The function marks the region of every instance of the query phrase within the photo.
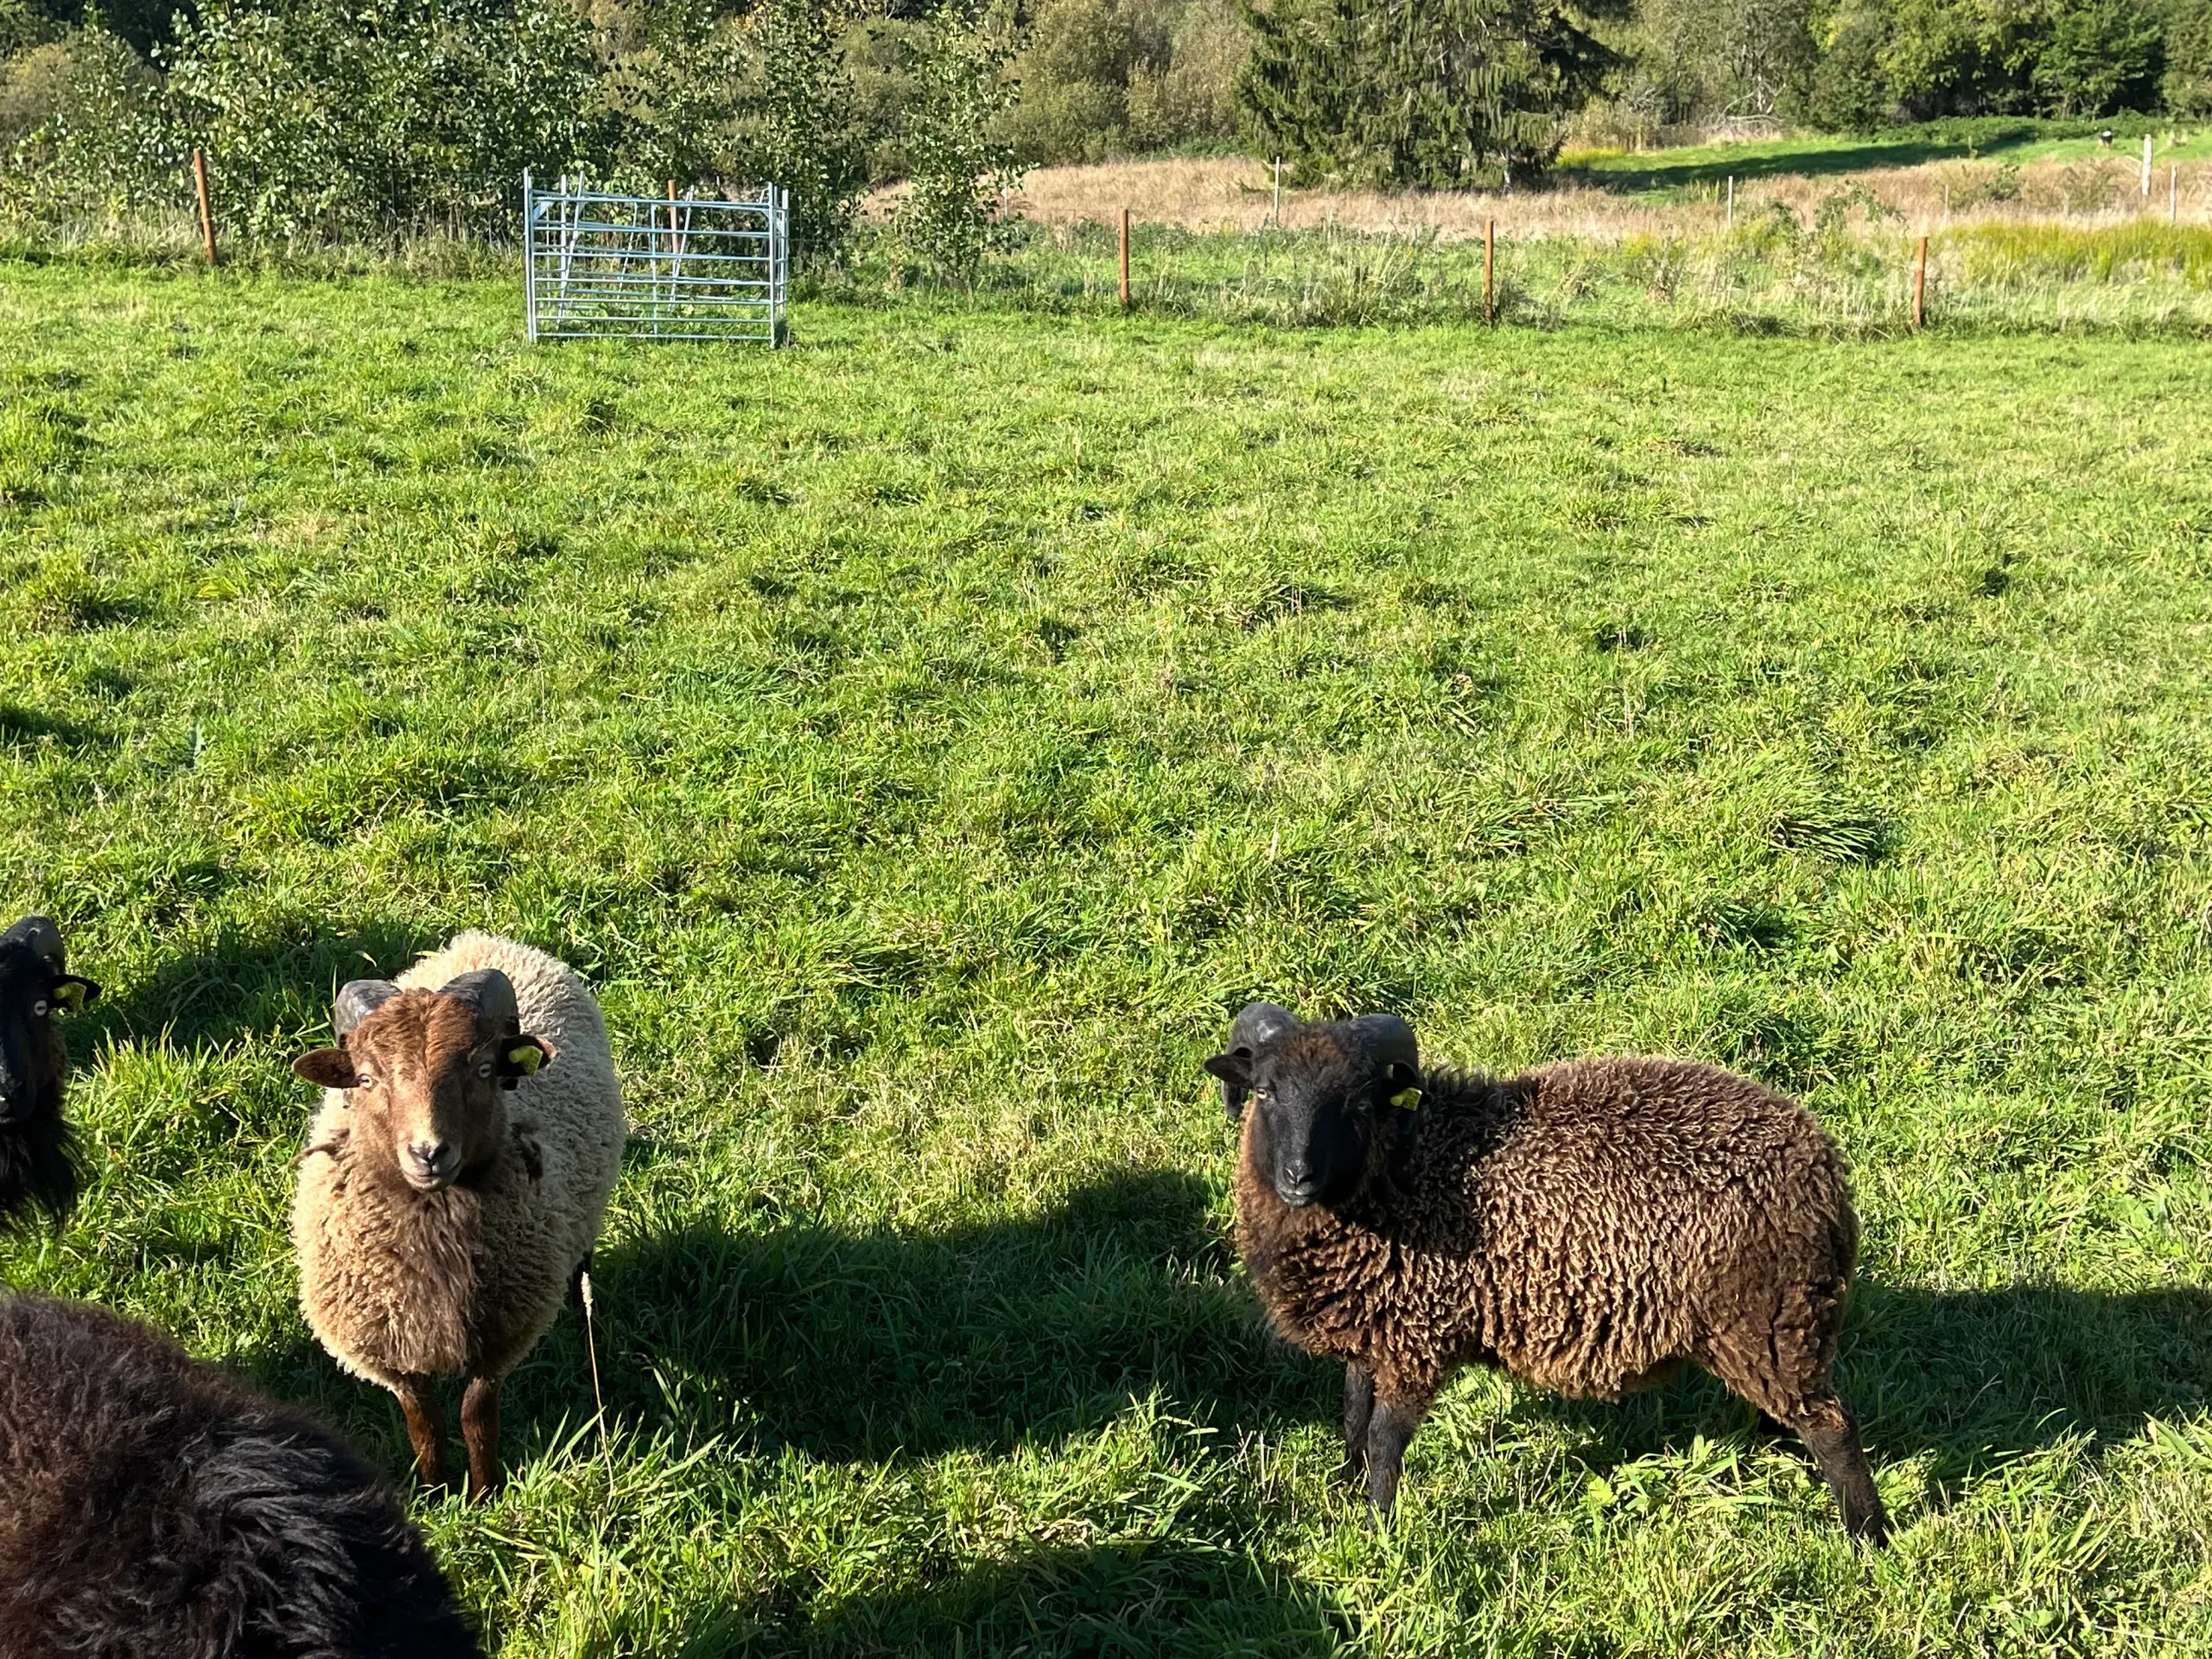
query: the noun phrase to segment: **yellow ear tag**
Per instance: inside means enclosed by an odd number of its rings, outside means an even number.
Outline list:
[[[525,1075],[533,1075],[541,1065],[544,1058],[543,1051],[534,1045],[520,1045],[510,1050],[506,1057],[510,1064],[515,1065]]]
[[[55,987],[53,992],[53,1000],[67,1008],[73,1015],[82,1014],[86,1004],[86,988],[80,984],[73,982],[65,982]]]
[[[1390,1097],[1389,1103],[1395,1107],[1410,1111],[1416,1108],[1421,1097],[1421,1092],[1419,1089],[1408,1088]]]

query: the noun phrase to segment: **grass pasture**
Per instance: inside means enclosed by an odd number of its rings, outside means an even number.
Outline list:
[[[388,1398],[339,1376],[296,1315],[283,1220],[310,1099],[286,1063],[318,1036],[334,982],[485,924],[563,952],[601,990],[636,1128],[597,1273],[609,1436],[595,1438],[582,1330],[569,1314],[510,1386],[508,1492],[483,1511],[423,1494],[414,1510],[504,1654],[2186,1655],[2212,1647],[2212,354],[2188,340],[1736,338],[1717,331],[1379,329],[1287,333],[1185,320],[803,308],[788,353],[524,346],[512,287],[10,264],[0,277],[0,904],[54,910],[106,996],[71,1033],[92,1186],[67,1231],[0,1243],[0,1279],[110,1302],[332,1415],[398,1471],[405,1442]],[[1847,1545],[1810,1468],[1701,1381],[1614,1409],[1465,1377],[1414,1445],[1399,1520],[1378,1533],[1332,1483],[1337,1378],[1267,1338],[1224,1247],[1230,1135],[1197,1065],[1233,1007],[1262,992],[1315,1008],[1401,1008],[1433,1054],[1503,1069],[1587,1049],[1663,1050],[1728,1062],[1808,1099],[1853,1155],[1866,1239],[1841,1371],[1898,1534],[1878,1556]]]

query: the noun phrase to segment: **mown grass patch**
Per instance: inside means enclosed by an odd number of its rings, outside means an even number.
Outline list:
[[[601,988],[638,1127],[598,1268],[606,1442],[573,1315],[518,1374],[507,1411],[513,1488],[486,1511],[424,1497],[416,1510],[504,1654],[913,1651],[1627,1654],[2179,1653],[2212,1643],[2212,1144],[2203,1116],[2212,1033],[2211,429],[2201,346],[2054,339],[1838,342],[1631,329],[1278,331],[1188,321],[802,307],[788,353],[523,346],[512,287],[14,267],[0,270],[0,417],[12,494],[0,507],[0,896],[58,913],[107,997],[71,1030],[92,1183],[68,1231],[0,1244],[0,1277],[121,1306],[340,1421],[400,1471],[397,1413],[322,1357],[296,1313],[283,1217],[310,1102],[286,1061],[317,1037],[334,983],[485,924],[560,950]],[[1436,1055],[1499,1068],[1594,1048],[1694,1053],[1803,1094],[1854,1158],[1866,1247],[1841,1370],[1900,1535],[1879,1557],[1846,1545],[1811,1470],[1704,1382],[1611,1409],[1466,1378],[1414,1445],[1401,1520],[1378,1534],[1333,1485],[1336,1380],[1264,1335],[1226,1247],[1228,1133],[1197,1065],[1232,1007],[1262,991],[1314,1008],[1398,1007]]]

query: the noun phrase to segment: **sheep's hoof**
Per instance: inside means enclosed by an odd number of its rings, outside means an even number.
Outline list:
[[[1878,1550],[1885,1547],[1889,1538],[1890,1525],[1886,1514],[1878,1510],[1871,1515],[1853,1517],[1846,1522],[1846,1529],[1848,1536],[1870,1549]]]

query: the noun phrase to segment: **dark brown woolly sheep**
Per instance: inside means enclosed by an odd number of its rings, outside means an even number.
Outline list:
[[[35,1207],[58,1220],[68,1211],[76,1196],[77,1177],[68,1128],[62,1114],[67,1056],[58,1019],[63,1012],[79,1013],[99,994],[93,982],[67,973],[63,938],[52,919],[35,916],[24,918],[0,936],[0,1229],[21,1221]]]
[[[93,1306],[41,1298],[0,1296],[0,1659],[467,1659],[481,1653],[434,1560],[380,1477],[335,1434],[141,1326]]]
[[[1274,1325],[1294,1345],[1345,1363],[1345,1471],[1384,1513],[1394,1503],[1405,1447],[1437,1395],[1463,1364],[1487,1364],[1563,1394],[1609,1399],[1664,1383],[1691,1361],[1804,1440],[1826,1477],[1850,1533],[1878,1541],[1887,1525],[1853,1420],[1830,1380],[1858,1236],[1841,1154],[1804,1108],[1745,1078],[1688,1060],[1599,1058],[1556,1063],[1509,1080],[1421,1068],[1413,1031],[1391,1015],[1306,1026],[1279,1006],[1255,1003],[1236,1017],[1226,1052],[1205,1062],[1243,1130],[1235,1185],[1237,1247]]]

